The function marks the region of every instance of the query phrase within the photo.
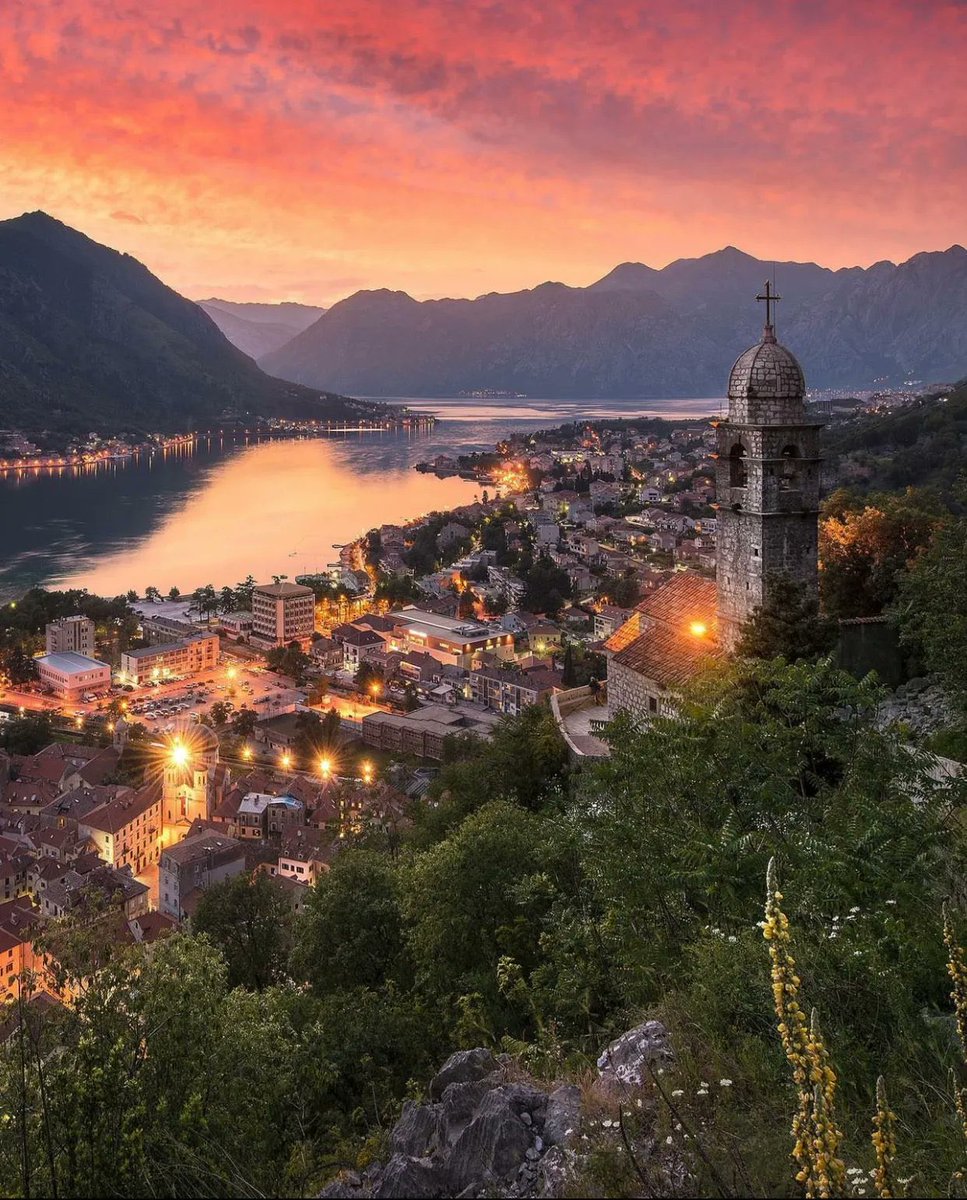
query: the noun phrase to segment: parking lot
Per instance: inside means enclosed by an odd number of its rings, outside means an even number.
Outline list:
[[[65,701],[53,696],[45,696],[36,689],[6,688],[0,698],[5,704],[21,707],[25,712],[45,711],[74,719],[80,724],[90,717],[105,713],[113,701],[119,702],[124,716],[153,730],[162,730],[171,723],[190,720],[193,713],[200,715],[207,712],[217,701],[225,704],[232,715],[243,708],[250,708],[260,716],[270,716],[289,709],[304,694],[294,689],[291,682],[258,666],[229,660],[221,662],[212,670],[191,678],[166,680],[155,684],[115,686],[109,695],[90,701]]]

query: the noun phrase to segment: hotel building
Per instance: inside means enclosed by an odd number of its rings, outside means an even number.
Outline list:
[[[315,597],[311,588],[288,582],[255,586],[252,595],[252,639],[259,644],[271,646],[285,646],[296,640],[305,648],[311,643],[315,622]]]

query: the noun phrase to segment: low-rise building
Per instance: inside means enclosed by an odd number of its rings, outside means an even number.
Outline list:
[[[201,893],[212,885],[242,873],[246,867],[244,849],[240,841],[223,833],[212,830],[202,830],[167,848],[162,852],[159,869],[159,896],[160,908],[163,913],[179,921],[194,911]]]
[[[78,831],[94,843],[101,858],[111,866],[121,869],[128,868],[136,875],[140,875],[157,862],[162,836],[162,789],[160,780],[146,785],[137,791],[127,791],[78,819]]]
[[[451,618],[412,606],[408,606],[395,614],[396,628],[393,645],[406,653],[413,651],[428,653],[442,663],[468,668],[486,652],[491,652],[504,659],[513,656],[513,635],[495,627],[483,625],[478,622]]]
[[[201,633],[180,641],[163,643],[130,650],[121,655],[121,671],[123,677],[138,686],[177,677],[184,677],[212,670],[217,666],[219,654],[219,640],[217,634]]]
[[[553,669],[539,668],[523,671],[501,668],[484,668],[470,672],[470,686],[473,699],[503,715],[517,716],[525,708],[551,695],[561,689],[561,674]]]
[[[39,677],[42,685],[51,689],[66,702],[78,702],[86,695],[94,695],[107,691],[111,685],[111,666],[93,658],[74,652],[58,652],[40,656],[36,660]]]

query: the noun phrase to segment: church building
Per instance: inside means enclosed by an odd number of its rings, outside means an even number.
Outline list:
[[[766,323],[761,340],[737,359],[728,378],[728,418],[717,422],[716,488],[717,528],[716,580],[680,573],[639,604],[629,620],[604,644],[608,657],[608,697],[611,713],[624,709],[639,719],[672,710],[674,693],[712,659],[733,650],[746,620],[767,600],[771,583],[779,576],[789,577],[811,592],[818,588],[818,523],[820,480],[819,435],[821,424],[807,420],[804,373],[794,355],[776,340],[772,309],[777,299],[768,282],[758,299],[766,303]]]

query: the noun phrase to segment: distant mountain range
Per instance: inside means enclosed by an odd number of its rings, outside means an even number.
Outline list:
[[[70,433],[179,430],[217,418],[226,409],[263,415],[340,416],[360,409],[359,402],[269,377],[227,339],[203,310],[166,286],[135,259],[101,245],[40,211],[0,223],[0,425]]]
[[[324,308],[287,302],[277,304],[241,303],[212,298],[198,302],[228,339],[246,354],[257,359],[282,346],[309,326],[325,312]]]
[[[679,260],[660,270],[629,261],[585,289],[551,282],[521,292],[418,302],[404,292],[383,290],[359,292],[332,306],[304,331],[258,360],[267,371],[300,383],[370,396],[437,396],[484,388],[563,398],[652,398],[722,395],[732,361],[759,336],[765,314],[753,298],[773,272],[782,298],[777,322],[780,339],[800,357],[810,386],[849,389],[913,379],[929,382],[957,379],[967,373],[967,250],[955,245],[944,252],[920,253],[899,266],[884,261],[867,268],[828,269],[812,263],[765,263],[731,246],[700,258]]]

